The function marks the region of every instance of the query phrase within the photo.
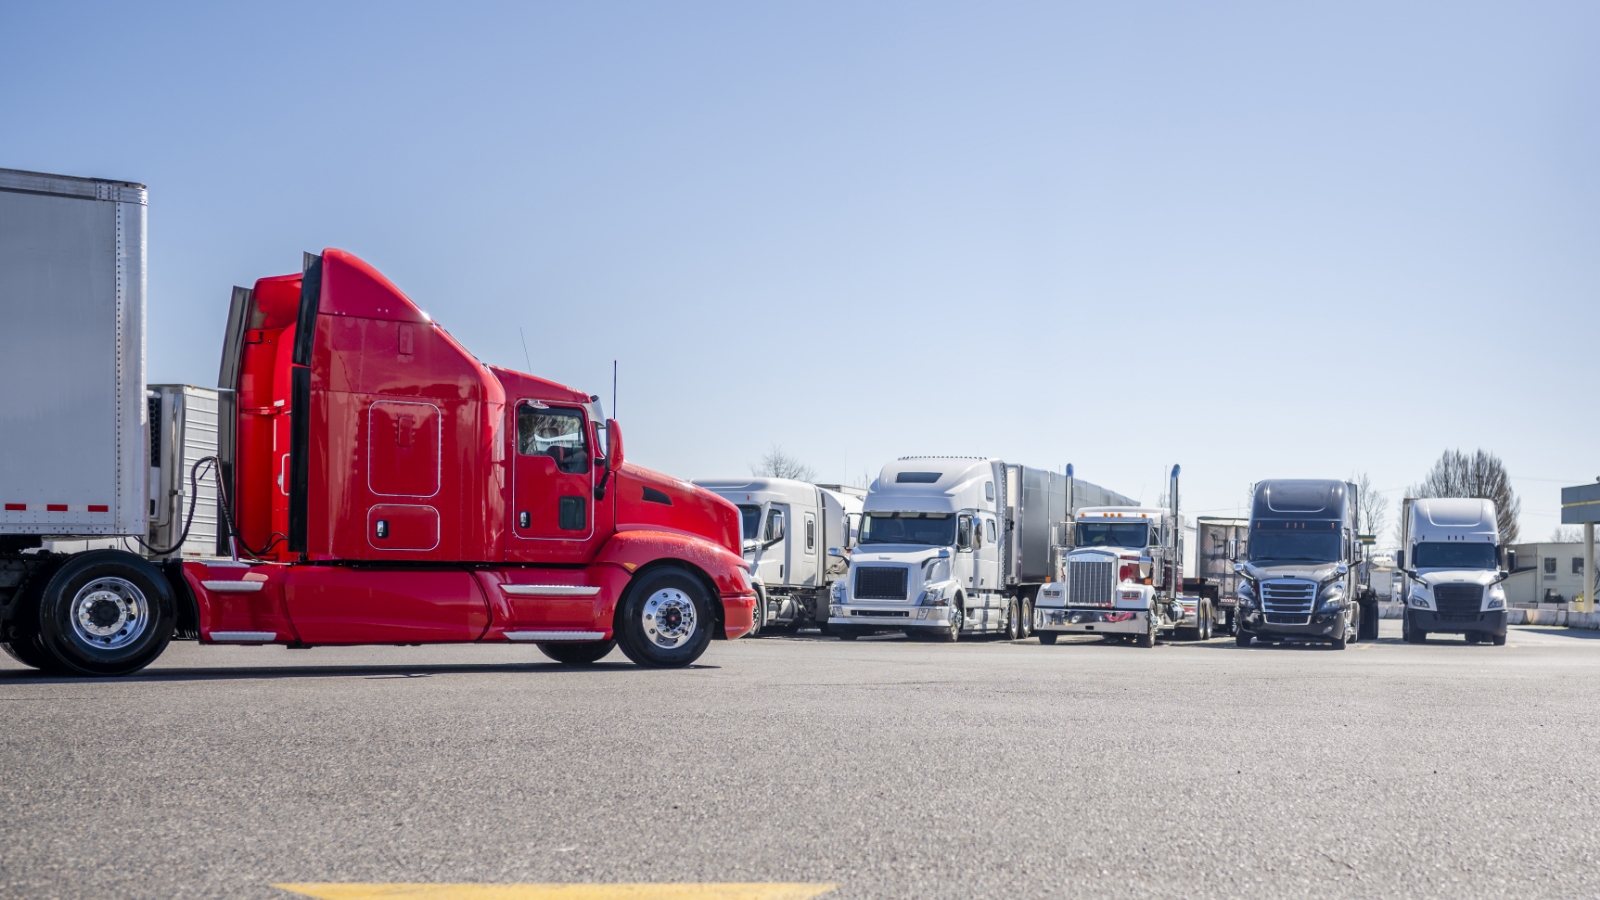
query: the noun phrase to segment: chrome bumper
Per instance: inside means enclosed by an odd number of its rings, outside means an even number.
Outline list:
[[[1036,608],[1034,612],[1034,630],[1070,633],[1093,633],[1144,634],[1150,629],[1149,612],[1141,610],[1051,608]]]

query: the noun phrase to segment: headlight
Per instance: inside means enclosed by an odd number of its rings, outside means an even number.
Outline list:
[[[1323,587],[1319,594],[1319,605],[1326,610],[1337,609],[1342,605],[1345,598],[1345,585],[1343,581],[1334,581]]]
[[[1432,602],[1425,587],[1420,583],[1413,583],[1408,599],[1409,605],[1415,608],[1428,609],[1432,609]]]
[[[1237,599],[1240,604],[1246,607],[1253,607],[1256,600],[1254,584],[1249,579],[1241,579],[1239,583]]]
[[[949,560],[935,558],[924,562],[922,570],[922,580],[924,584],[941,582],[949,579]]]
[[[831,599],[836,603],[844,603],[846,596],[846,583],[843,579],[834,582],[830,589]]]
[[[924,590],[919,598],[919,604],[925,606],[943,606],[948,605],[949,601],[947,597],[947,586],[935,586]]]
[[[830,617],[843,617],[843,609],[839,606],[830,606],[829,613]]]
[[[1489,592],[1489,601],[1487,605],[1487,609],[1492,610],[1504,609],[1506,600],[1503,588],[1499,585],[1494,585]]]

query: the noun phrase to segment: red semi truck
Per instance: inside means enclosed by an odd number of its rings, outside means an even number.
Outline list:
[[[617,646],[638,665],[668,667],[693,663],[713,638],[738,638],[750,629],[755,596],[742,555],[739,512],[727,501],[692,484],[625,462],[620,427],[601,416],[598,398],[540,378],[480,363],[379,272],[350,253],[333,249],[307,259],[302,273],[260,279],[252,289],[236,288],[223,351],[219,424],[220,511],[233,545],[214,559],[151,559],[115,548],[56,554],[40,546],[49,538],[127,533],[111,504],[31,511],[23,501],[0,522],[0,638],[12,656],[37,668],[84,675],[124,675],[149,664],[175,636],[208,643],[316,645],[529,642],[562,663],[593,662]],[[99,510],[108,524],[98,528],[65,524],[75,516],[92,519]],[[127,318],[128,297],[118,295],[117,323]],[[117,453],[149,454],[123,438]],[[22,471],[11,458],[3,475]],[[13,494],[35,487],[19,480]]]

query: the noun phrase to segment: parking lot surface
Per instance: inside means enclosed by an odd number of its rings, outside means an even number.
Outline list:
[[[890,637],[848,643],[804,634],[715,644],[693,669],[649,672],[615,654],[591,669],[561,668],[524,646],[291,650],[174,644],[157,665],[132,679],[54,680],[0,661],[0,897],[290,898],[274,884],[704,883],[838,885],[822,897],[1515,897],[1600,895],[1595,844],[1600,633],[1514,627],[1507,647],[1471,646],[1450,636],[1408,646],[1388,620],[1381,641],[1338,652],[1314,647],[1235,648],[1231,639],[1141,649],[1092,641],[928,644]]]

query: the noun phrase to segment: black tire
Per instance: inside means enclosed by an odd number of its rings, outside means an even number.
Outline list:
[[[1337,650],[1345,650],[1347,647],[1347,639],[1348,627],[1345,623],[1341,622],[1341,627],[1337,635],[1331,642],[1332,649]]]
[[[1380,614],[1377,602],[1359,604],[1359,618],[1358,640],[1363,641],[1375,641],[1379,638],[1380,622]]]
[[[1225,628],[1225,633],[1237,636],[1239,629],[1236,609],[1231,608],[1226,611]]]
[[[174,601],[169,583],[151,563],[130,553],[114,550],[95,550],[69,557],[54,573],[38,595],[36,648],[46,657],[47,669],[57,669],[68,674],[107,677],[124,676],[138,671],[154,661],[167,647],[175,627]]]
[[[1039,640],[1042,645],[1053,645],[1057,643],[1058,633],[1056,632],[1041,631],[1036,633]]]
[[[587,665],[598,661],[610,653],[616,647],[616,640],[609,640],[589,642],[554,642],[537,644],[538,649],[549,658],[565,665]]]
[[[1033,633],[1032,621],[1034,605],[1032,596],[1030,596],[1022,598],[1021,603],[1022,617],[1019,629],[1021,639],[1028,639]]]
[[[21,664],[48,673],[57,673],[60,669],[38,644],[37,634],[30,633],[10,643],[0,643],[0,650]]]
[[[708,590],[699,580],[677,566],[663,566],[647,570],[630,584],[618,608],[614,630],[617,645],[630,660],[641,666],[657,668],[684,667],[696,661],[709,646],[715,622]],[[685,621],[690,613],[694,619]]]
[[[767,610],[767,600],[762,588],[758,585],[755,589],[756,593],[756,602],[752,614],[752,629],[743,637],[758,637],[766,624]]]
[[[947,629],[936,631],[934,639],[939,642],[952,643],[959,641],[961,631],[964,620],[964,611],[962,603],[962,598],[959,594],[950,605],[950,625]]]
[[[1237,627],[1237,619],[1234,631],[1235,641],[1237,647],[1249,647],[1251,643],[1251,635],[1241,627]]]
[[[853,641],[860,637],[860,632],[856,630],[853,626],[832,626],[831,633],[842,641]]]
[[[1469,632],[1464,635],[1465,642],[1474,645],[1479,644],[1483,638],[1483,634],[1476,632]]]
[[[1003,640],[1012,641],[1019,640],[1021,636],[1020,611],[1020,601],[1016,598],[1011,598],[1007,610],[1007,622],[1003,635]]]
[[[1507,641],[1507,635],[1505,634],[1491,635],[1491,642],[1493,646],[1504,646]]]
[[[1152,614],[1147,632],[1146,632],[1135,637],[1135,645],[1141,648],[1149,649],[1155,647],[1157,626]]]
[[[1425,643],[1427,638],[1427,632],[1417,628],[1415,625],[1411,625],[1408,629],[1405,635],[1405,639],[1408,643],[1419,644]]]

